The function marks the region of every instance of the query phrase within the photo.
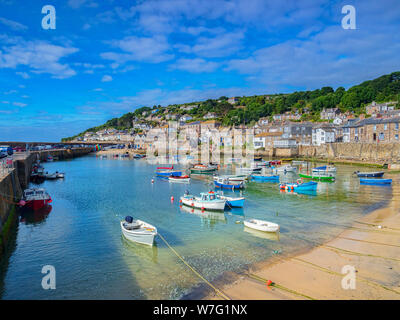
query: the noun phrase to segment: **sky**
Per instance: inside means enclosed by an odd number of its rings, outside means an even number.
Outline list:
[[[140,1],[108,0],[50,0],[44,1],[0,0],[0,141],[58,141],[142,106],[164,105],[196,101],[219,97],[292,92],[298,90],[311,90],[326,86],[347,88],[366,80],[400,70],[400,0],[371,1],[271,0],[154,0]],[[342,27],[344,5],[353,5],[356,11],[356,29],[346,29]],[[55,29],[43,29],[41,20],[47,15],[41,11],[46,4],[55,7]]]

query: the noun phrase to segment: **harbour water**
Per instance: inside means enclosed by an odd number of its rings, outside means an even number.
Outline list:
[[[178,259],[158,236],[154,247],[130,243],[122,237],[119,222],[125,216],[130,215],[155,225],[159,232],[184,259],[211,282],[229,271],[239,272],[254,263],[266,260],[277,254],[285,256],[310,248],[333,237],[353,222],[374,209],[387,204],[393,197],[391,187],[360,185],[358,178],[351,175],[355,170],[364,170],[355,166],[338,166],[336,183],[319,183],[317,194],[291,194],[279,192],[278,184],[250,182],[242,193],[246,197],[245,208],[226,211],[222,213],[208,213],[179,207],[179,198],[187,189],[194,195],[213,189],[212,181],[205,178],[192,180],[190,184],[174,184],[156,177],[154,173],[156,165],[149,165],[143,160],[124,160],[102,159],[91,156],[43,164],[48,172],[58,171],[67,173],[65,178],[53,181],[46,181],[42,185],[53,198],[52,211],[22,215],[9,254],[0,264],[0,298],[5,299],[177,299],[189,293],[201,284],[201,280]],[[257,218],[278,223],[282,227],[279,237],[245,229],[241,222],[246,218]],[[47,264],[56,268],[56,290],[46,290],[42,288],[42,268]],[[297,176],[287,173],[285,179],[295,181]],[[397,183],[398,179],[395,175],[392,183]],[[230,173],[230,166],[224,171]]]

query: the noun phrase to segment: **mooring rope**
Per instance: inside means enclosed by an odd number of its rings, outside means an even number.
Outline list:
[[[201,279],[214,290],[217,294],[217,295],[226,300],[231,300],[229,297],[213,285],[206,279],[197,271],[185,261],[185,259],[172,247],[160,233],[157,233],[164,242],[179,259],[191,270]]]

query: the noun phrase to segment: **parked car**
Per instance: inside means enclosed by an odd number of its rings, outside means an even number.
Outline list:
[[[12,147],[6,145],[2,145],[1,147],[0,145],[0,158],[1,158],[13,155],[13,151]]]

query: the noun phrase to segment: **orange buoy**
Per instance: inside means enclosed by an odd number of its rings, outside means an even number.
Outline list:
[[[179,203],[182,203],[182,200],[180,200]]]

